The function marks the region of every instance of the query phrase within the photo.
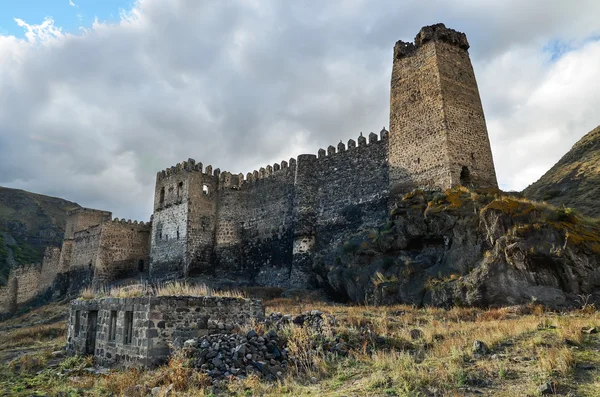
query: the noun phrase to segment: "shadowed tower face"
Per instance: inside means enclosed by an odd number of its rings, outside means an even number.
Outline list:
[[[392,193],[401,193],[417,188],[432,190],[444,189],[458,185],[473,187],[498,187],[485,120],[475,77],[468,53],[469,45],[465,34],[446,28],[442,23],[422,28],[416,37],[414,44],[398,41],[395,46],[391,83],[389,157],[390,175],[390,188]]]

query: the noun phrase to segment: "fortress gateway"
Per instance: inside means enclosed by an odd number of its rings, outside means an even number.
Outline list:
[[[157,173],[153,217],[150,223],[111,220],[111,213],[87,209],[76,210],[69,217],[62,249],[50,248],[42,266],[17,270],[9,282],[9,290],[4,292],[6,300],[15,304],[31,298],[30,293],[20,293],[16,273],[34,273],[28,286],[40,293],[51,284],[50,279],[66,279],[72,290],[89,283],[100,284],[143,274],[154,280],[184,277],[204,276],[233,283],[308,288],[319,283],[311,268],[333,261],[333,250],[341,245],[349,234],[371,229],[385,221],[401,194],[416,188],[445,189],[459,184],[478,187],[498,187],[481,101],[468,52],[469,45],[464,34],[439,24],[422,28],[412,43],[398,41],[394,47],[390,100],[390,130],[359,137],[318,151],[317,155],[303,154],[294,159],[271,165],[245,175],[223,172],[190,159]]]

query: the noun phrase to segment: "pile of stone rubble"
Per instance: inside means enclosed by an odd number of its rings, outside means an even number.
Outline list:
[[[335,326],[336,321],[334,316],[317,310],[314,310],[306,312],[296,316],[286,315],[280,313],[271,313],[265,320],[265,324],[269,327],[279,329],[285,325],[294,324],[300,326],[307,326],[314,329],[319,332],[322,332],[324,326]]]
[[[333,316],[317,310],[313,310],[296,316],[286,315],[279,313],[272,313],[263,321],[266,328],[272,330],[260,336],[254,329],[245,334],[227,333],[214,334],[188,340],[183,344],[182,353],[189,361],[189,365],[212,378],[213,382],[232,377],[242,378],[253,375],[272,380],[282,378],[288,366],[288,353],[283,340],[276,334],[285,326],[297,326],[310,327],[320,334],[325,326],[333,326],[336,322]],[[347,353],[348,347],[341,341],[332,341],[320,347],[327,351],[343,354]]]
[[[286,370],[288,353],[286,349],[281,346],[279,338],[273,330],[260,337],[255,330],[251,330],[246,335],[232,334],[215,334],[189,340],[184,343],[183,352],[184,356],[190,360],[190,365],[209,376],[214,380],[218,380],[232,376],[240,378],[253,374],[269,379],[281,378]]]

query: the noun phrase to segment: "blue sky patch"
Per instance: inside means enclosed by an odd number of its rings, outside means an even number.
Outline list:
[[[17,25],[15,18],[20,19],[31,25],[41,24],[47,16],[53,18],[56,27],[60,27],[64,33],[79,33],[80,27],[89,28],[97,17],[100,22],[114,23],[119,21],[120,10],[130,11],[133,6],[135,0],[17,0],[0,0],[0,35],[9,35],[24,38],[25,29]]]

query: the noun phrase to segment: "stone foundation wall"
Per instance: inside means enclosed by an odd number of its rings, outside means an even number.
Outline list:
[[[171,351],[170,346],[182,343],[188,339],[212,333],[219,333],[247,323],[252,319],[264,319],[264,309],[260,301],[240,298],[212,297],[140,297],[138,298],[111,298],[95,300],[76,300],[71,303],[69,318],[67,341],[67,349],[72,354],[84,355],[92,350],[96,360],[101,365],[135,365],[156,366],[166,362]],[[127,312],[133,317],[131,341],[127,341]],[[114,338],[111,338],[110,326],[112,315],[116,320]],[[96,326],[93,325],[91,312],[96,313],[97,319]]]

